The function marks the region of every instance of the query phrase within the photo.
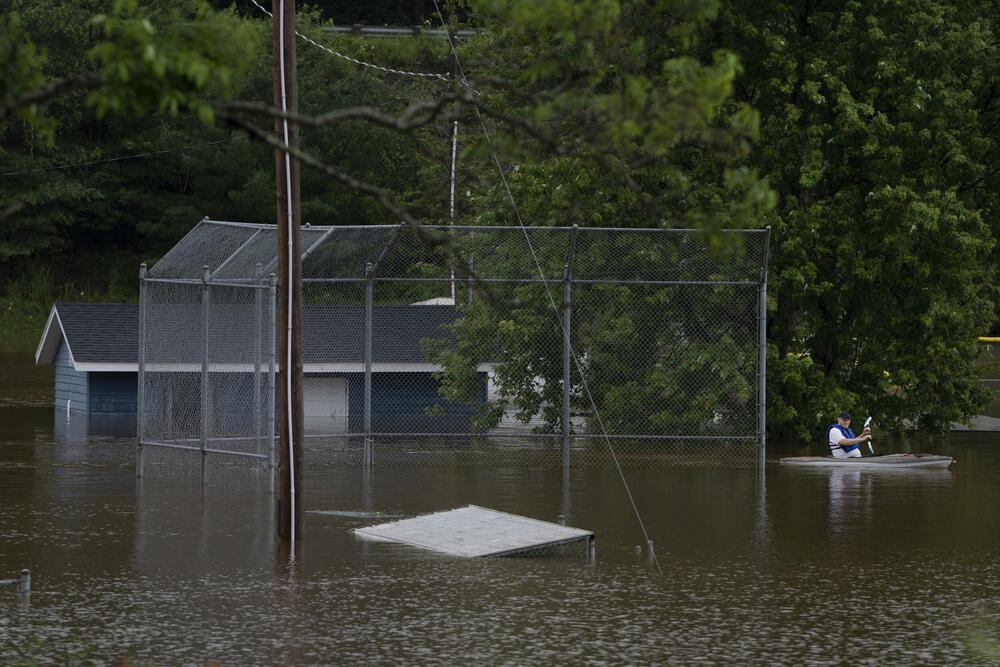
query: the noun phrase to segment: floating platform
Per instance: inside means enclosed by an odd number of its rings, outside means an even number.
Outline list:
[[[595,537],[593,532],[472,505],[464,507],[356,529],[352,532],[360,538],[401,543],[452,555],[472,558],[520,555],[579,542],[585,545],[588,561],[595,558]]]

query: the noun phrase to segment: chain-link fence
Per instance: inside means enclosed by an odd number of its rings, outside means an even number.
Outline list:
[[[303,383],[306,466],[445,464],[605,466],[616,460],[624,466],[695,465],[747,467],[763,461],[764,315],[768,230],[700,232],[694,230],[401,226],[303,227]],[[276,232],[273,226],[204,220],[142,278],[139,440],[143,471],[175,465],[179,456],[226,466],[273,466],[276,428],[275,285]]]

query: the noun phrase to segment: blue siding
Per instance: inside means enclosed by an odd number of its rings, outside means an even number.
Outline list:
[[[127,372],[90,372],[89,397],[90,415],[135,415],[137,410],[137,373]]]
[[[137,407],[137,374],[125,372],[95,372],[91,373],[76,371],[72,366],[67,345],[61,342],[54,361],[55,373],[55,396],[54,403],[56,411],[64,414],[67,400],[70,401],[71,415],[96,416],[103,415],[108,416],[135,415]]]
[[[78,415],[86,415],[90,412],[88,407],[89,393],[88,373],[76,371],[70,362],[69,351],[64,341],[61,341],[54,361],[55,373],[55,395],[54,406],[57,411],[65,413],[67,400],[69,400],[71,414]]]
[[[373,428],[377,431],[395,431],[464,432],[470,429],[469,418],[476,413],[477,407],[445,401],[438,392],[439,383],[427,373],[374,373],[373,378]],[[65,411],[66,401],[71,400],[71,415],[135,415],[137,408],[137,374],[128,372],[78,372],[72,368],[65,343],[61,343],[55,362],[55,409]],[[252,408],[253,383],[251,375],[247,375],[242,387],[227,387],[224,392],[213,387],[213,430],[215,435],[229,435],[247,428],[241,421],[247,418]],[[350,429],[358,433],[363,427],[363,405],[364,375],[347,373]],[[191,381],[191,391],[174,397],[174,401],[186,402],[197,401],[199,378],[193,374],[177,374]],[[478,400],[483,403],[487,401],[486,374],[481,374],[482,384]],[[444,414],[434,417],[429,417],[424,409],[440,405]]]

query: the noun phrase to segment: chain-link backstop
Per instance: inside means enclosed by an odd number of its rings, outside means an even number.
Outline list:
[[[695,465],[746,467],[763,462],[764,328],[768,231],[422,226],[302,227],[305,465],[475,464],[609,466],[613,455],[624,466]],[[275,462],[276,362],[276,227],[205,219],[141,278],[139,445],[141,471],[196,462],[270,470]]]

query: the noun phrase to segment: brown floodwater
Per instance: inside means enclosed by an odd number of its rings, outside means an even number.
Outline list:
[[[576,470],[565,495],[559,470],[486,467],[379,467],[369,481],[355,468],[309,468],[304,485],[305,537],[293,558],[278,546],[273,525],[273,499],[261,485],[226,479],[204,488],[186,479],[135,480],[133,424],[67,422],[46,401],[51,400],[51,375],[32,369],[27,351],[0,354],[0,580],[31,569],[31,596],[19,598],[13,586],[0,586],[0,662],[106,664],[122,658],[140,664],[203,665],[210,659],[226,664],[489,664],[802,663],[979,664],[1000,661],[1000,434],[964,432],[934,443],[898,443],[896,449],[931,449],[958,459],[949,470],[897,472],[786,469],[770,461],[763,472],[675,469],[625,471],[663,572],[635,549],[644,539],[616,471]],[[349,531],[384,517],[415,515],[471,503],[550,521],[566,511],[570,524],[596,532],[597,562],[573,556],[469,560],[443,556],[409,547],[357,540]],[[768,456],[805,453],[805,445],[772,448]]]

